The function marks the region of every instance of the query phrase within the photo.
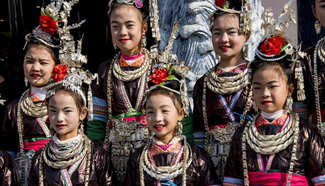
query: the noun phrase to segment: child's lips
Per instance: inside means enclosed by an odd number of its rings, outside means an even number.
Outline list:
[[[67,125],[62,124],[58,124],[55,126],[59,129],[61,129],[65,127]]]
[[[227,52],[230,48],[230,46],[221,46],[220,48],[223,52]]]
[[[154,128],[158,131],[162,131],[165,127],[165,125],[160,124],[162,125],[158,124],[160,125],[155,125]]]
[[[130,40],[128,39],[121,39],[119,40],[121,43],[125,43]]]
[[[272,103],[272,101],[262,101],[262,105],[267,105]]]
[[[41,75],[39,74],[31,74],[30,76],[34,79],[40,79]]]

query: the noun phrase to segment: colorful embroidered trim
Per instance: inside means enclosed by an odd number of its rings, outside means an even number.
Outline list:
[[[94,96],[93,99],[93,120],[98,120],[103,122],[106,123],[108,119],[107,114],[107,103],[105,99],[102,99]]]
[[[322,175],[315,177],[311,179],[315,186],[316,185],[320,185],[325,184],[325,175]]]
[[[47,138],[51,137],[51,133],[47,125],[46,124],[47,118],[48,120],[48,115],[45,116],[41,118],[36,118],[36,120],[44,133],[45,134]]]
[[[219,98],[219,102],[223,105],[224,109],[226,112],[229,118],[232,122],[235,122],[235,117],[233,112],[233,108],[234,106],[237,102],[243,90],[241,90],[235,94],[232,99],[229,105],[228,104],[226,100],[223,96],[219,94],[218,96]]]
[[[145,59],[145,53],[142,53],[136,56],[129,56],[121,55],[121,56],[119,60],[120,64],[120,67],[139,67],[144,63]]]
[[[236,178],[230,177],[224,177],[223,183],[226,184],[232,184],[236,186],[237,185],[243,185],[243,179]]]

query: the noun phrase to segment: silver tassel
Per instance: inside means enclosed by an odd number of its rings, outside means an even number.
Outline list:
[[[304,87],[304,81],[303,72],[300,61],[297,61],[297,64],[295,70],[295,78],[297,81],[297,97],[298,101],[304,101],[306,99]]]
[[[89,87],[87,95],[88,99],[88,120],[91,121],[93,120],[93,104],[92,93],[91,84],[89,84]]]

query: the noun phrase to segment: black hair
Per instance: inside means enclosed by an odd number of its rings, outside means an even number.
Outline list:
[[[184,114],[184,109],[185,105],[183,105],[182,99],[180,94],[177,94],[176,92],[181,92],[181,85],[179,79],[180,81],[183,77],[174,71],[172,71],[171,75],[173,75],[179,80],[167,80],[165,81],[163,86],[164,86],[173,90],[176,91],[174,92],[159,86],[148,92],[147,97],[148,98],[152,95],[156,95],[158,94],[165,95],[169,96],[172,100],[175,106],[180,114],[183,112]],[[158,84],[156,84],[151,81],[149,81],[148,84],[149,89]]]
[[[310,0],[311,5],[314,6],[315,6],[315,0]]]
[[[34,46],[40,45],[46,47],[51,55],[55,62],[55,64],[59,64],[60,63],[59,58],[59,48],[53,48],[35,39],[33,39],[29,41],[28,42],[26,46],[23,51],[23,58],[29,50],[31,48]]]
[[[281,67],[281,71],[279,73],[286,76],[288,85],[293,84],[293,72],[294,64],[291,60],[291,56],[289,55],[280,60],[274,61],[264,61],[258,58],[256,58],[252,64],[251,63],[250,67],[252,71],[252,80],[253,78],[255,73],[259,70],[264,68],[268,66],[277,66]]]
[[[74,100],[79,112],[81,113],[82,109],[82,108],[86,106],[86,102],[85,104],[84,101],[82,97],[77,93],[61,85],[58,85],[54,87],[55,91],[55,94],[53,96],[49,97],[46,99],[46,103],[49,104],[49,101],[57,92],[62,91],[63,91],[69,94],[73,99]]]

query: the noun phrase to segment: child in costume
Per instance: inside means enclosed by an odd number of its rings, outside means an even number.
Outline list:
[[[113,60],[110,60],[100,65],[98,73],[99,77],[99,86],[94,88],[94,96],[93,100],[94,106],[94,116],[93,120],[87,123],[86,132],[90,139],[96,140],[104,144],[105,148],[110,145],[112,153],[111,157],[113,165],[113,179],[116,184],[123,182],[126,170],[127,162],[130,154],[135,148],[140,147],[149,134],[146,128],[146,121],[143,110],[143,105],[145,93],[147,87],[148,75],[152,67],[152,61],[146,46],[146,34],[148,27],[148,16],[147,14],[149,1],[145,0],[110,0],[108,16],[113,45],[118,51]]]
[[[47,113],[47,107],[45,101],[46,91],[58,81],[57,73],[62,67],[59,63],[58,56],[60,43],[57,31],[56,21],[50,16],[49,12],[43,9],[43,14],[39,19],[40,25],[33,30],[33,32],[25,36],[26,42],[24,49],[24,53],[23,66],[26,86],[28,83],[30,86],[21,96],[19,99],[14,100],[8,104],[1,133],[3,139],[8,139],[1,143],[1,149],[11,152],[10,154],[15,158],[17,152],[18,152],[15,165],[15,174],[18,182],[23,185],[27,183],[28,174],[30,165],[30,161],[36,151],[45,146],[51,136]]]
[[[211,23],[212,41],[215,53],[219,58],[219,63],[196,82],[193,95],[194,103],[194,110],[193,114],[194,122],[194,140],[199,144],[203,146],[210,155],[215,165],[219,182],[222,182],[223,176],[223,172],[230,146],[231,138],[239,124],[250,95],[249,74],[248,67],[250,62],[255,56],[251,54],[257,46],[261,35],[259,25],[261,25],[260,19],[263,9],[261,2],[256,1],[236,0],[218,0],[215,1],[217,10],[211,16]],[[246,108],[250,115],[253,111]]]
[[[224,185],[307,185],[311,182],[315,185],[324,185],[325,166],[324,157],[324,142],[319,133],[311,128],[305,120],[299,118],[298,114],[292,111],[292,95],[294,91],[294,67],[304,56],[301,52],[294,49],[282,35],[275,34],[264,40],[260,45],[256,53],[258,58],[251,64],[252,74],[253,98],[254,104],[259,108],[259,113],[251,120],[246,120],[245,125],[241,126],[236,132],[233,137],[230,152],[225,170]]]
[[[92,185],[97,186],[112,185],[110,160],[109,157],[109,152],[105,151],[100,144],[92,142],[88,138],[83,132],[83,120],[87,117],[86,97],[81,87],[83,78],[75,73],[67,76],[61,83],[50,89],[47,95],[49,113],[48,114],[51,126],[54,129],[55,133],[46,147],[36,153],[33,158],[29,181],[29,185]]]
[[[150,77],[149,88],[146,103],[146,113],[149,129],[153,136],[144,147],[138,149],[133,153],[129,159],[125,185],[131,186],[142,185],[194,185],[216,185],[216,180],[212,162],[205,151],[195,145],[191,145],[186,141],[186,137],[182,135],[182,121],[186,112],[186,96],[185,81],[179,72],[180,66],[165,64],[162,63],[157,65]]]

